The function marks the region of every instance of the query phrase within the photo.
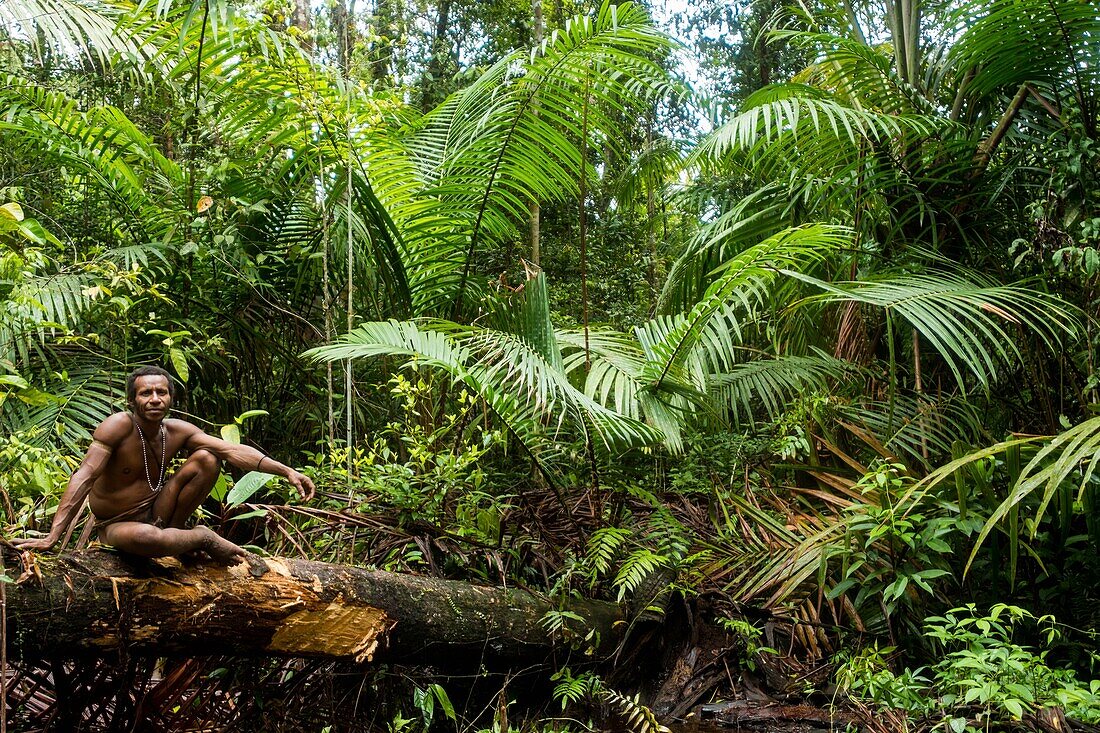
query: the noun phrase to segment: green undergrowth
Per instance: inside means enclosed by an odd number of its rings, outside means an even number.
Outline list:
[[[1015,726],[1046,709],[1057,709],[1076,721],[1092,724],[1100,722],[1100,679],[1084,680],[1076,672],[1053,661],[1048,649],[1063,633],[1052,615],[1037,616],[1020,607],[997,603],[983,613],[973,603],[924,620],[924,637],[929,646],[932,661],[923,666],[906,667],[899,672],[892,671],[890,662],[898,650],[873,644],[858,650],[839,654],[835,678],[838,689],[852,699],[874,708],[903,712],[907,730],[940,730],[962,733]],[[1016,640],[1029,634],[1038,641],[1035,647]]]

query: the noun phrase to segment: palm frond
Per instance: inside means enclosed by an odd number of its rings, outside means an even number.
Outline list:
[[[1036,84],[1066,82],[1076,86],[1076,75],[1085,74],[1094,84],[1100,77],[1096,64],[1086,62],[1091,57],[1095,61],[1096,39],[1100,32],[1100,16],[1094,3],[1071,0],[1023,0],[1012,3],[963,3],[953,19],[964,32],[949,53],[948,61],[956,70],[956,77],[971,97],[1007,92],[1011,95],[1023,82]],[[1027,49],[1022,53],[1006,53],[1004,49]],[[967,75],[973,69],[980,69],[981,73]]]
[[[110,55],[132,56],[138,53],[140,45],[131,34],[117,32],[120,21],[133,10],[128,3],[106,0],[7,0],[0,4],[0,29],[4,29],[9,38],[20,39],[30,44],[42,53],[39,43],[43,42],[65,54],[78,53],[90,59],[106,60]]]
[[[846,523],[840,517],[799,515],[797,522],[778,515],[743,496],[729,493],[721,506],[723,514],[719,535],[704,543],[714,559],[704,570],[734,594],[736,600],[772,608],[799,600],[809,591],[810,583],[844,539]]]
[[[24,372],[49,398],[33,405],[23,404],[16,400],[5,400],[0,411],[0,422],[6,431],[22,433],[26,441],[35,445],[60,445],[70,452],[78,454],[84,451],[95,427],[118,408],[119,397],[125,382],[125,370],[93,358],[84,358],[68,355],[65,361],[66,368],[63,372],[41,371]]]
[[[588,162],[581,159],[580,138],[615,140],[615,112],[636,104],[659,90],[666,77],[650,56],[670,42],[653,27],[643,9],[633,3],[605,4],[592,16],[577,16],[530,53],[516,52],[501,59],[479,79],[422,120],[406,136],[408,148],[418,160],[424,205],[417,219],[402,222],[412,253],[426,252],[436,267],[420,268],[423,257],[409,269],[428,275],[415,288],[431,294],[419,313],[444,307],[452,311],[459,291],[467,284],[472,254],[483,242],[503,240],[527,219],[531,201],[556,202],[575,194],[581,174],[587,175]],[[587,128],[583,127],[577,109],[589,108]]]
[[[736,323],[732,307],[749,310],[762,301],[768,288],[780,272],[789,272],[788,267],[804,268],[825,258],[848,241],[849,230],[827,225],[816,224],[784,230],[734,256],[721,266],[719,275],[708,288],[703,298],[683,317],[660,328],[656,321],[638,328],[637,333],[648,360],[646,375],[650,389],[659,390],[664,380],[684,366],[697,345],[703,344],[713,367],[723,363],[735,363],[737,358],[728,356],[732,342],[730,338]],[[714,328],[711,320],[717,315],[722,317],[724,327]]]
[[[536,275],[526,280],[521,289],[500,302],[489,317],[489,321],[495,329],[512,333],[522,339],[555,369],[561,371],[563,367],[562,358],[552,322],[546,274],[539,271]]]
[[[642,422],[608,409],[571,385],[566,374],[553,366],[525,340],[515,334],[440,321],[404,322],[391,321],[365,324],[343,336],[338,342],[306,351],[306,356],[323,362],[385,355],[409,357],[408,367],[426,366],[443,372],[478,396],[548,473],[560,468],[561,445],[590,428],[605,449],[613,452],[660,442],[662,435]]]
[[[872,436],[878,445],[913,465],[930,467],[930,462],[951,454],[953,445],[960,440],[976,444],[986,438],[982,417],[973,404],[961,399],[933,399],[920,395],[899,394],[890,402],[863,402],[837,405],[836,416]]]
[[[1057,435],[1038,451],[1022,470],[1018,479],[1006,498],[992,512],[975,541],[967,566],[969,568],[982,544],[997,525],[1026,499],[1038,490],[1041,494],[1032,525],[1032,537],[1037,532],[1041,521],[1051,501],[1066,482],[1072,479],[1079,484],[1079,501],[1084,494],[1100,460],[1100,416],[1085,421]],[[1002,451],[1029,439],[1007,441],[954,462],[973,461],[975,455],[984,456],[996,450]],[[949,468],[945,467],[941,472],[937,472],[937,479]]]
[[[1074,307],[1058,298],[1021,285],[994,285],[956,273],[915,274],[863,282],[827,283],[797,272],[787,272],[790,276],[815,285],[827,292],[807,299],[802,304],[817,302],[856,302],[880,308],[903,319],[921,334],[943,358],[961,387],[966,387],[965,373],[973,374],[983,388],[988,388],[1003,365],[1018,362],[1020,355],[1017,345],[1020,332],[1035,334],[1052,350],[1078,331],[1078,315]]]
[[[819,351],[806,355],[782,355],[771,358],[761,358],[737,364],[727,371],[710,375],[707,380],[709,392],[716,403],[729,411],[735,424],[745,420],[751,421],[758,408],[762,407],[769,419],[775,419],[785,411],[792,400],[807,393],[824,390],[832,383],[849,378],[855,370],[855,365]]]
[[[58,331],[65,332],[77,328],[83,315],[94,303],[95,299],[87,290],[95,284],[95,277],[87,272],[74,271],[26,278],[0,303],[0,357],[16,363],[28,363],[35,343],[42,344]]]
[[[854,108],[849,105],[831,98],[821,90],[800,83],[769,86],[756,95],[756,105],[748,108],[713,132],[697,149],[693,158],[718,158],[735,151],[754,151],[769,146],[779,139],[802,140],[808,152],[815,146],[807,144],[811,138],[817,143],[826,137],[843,142],[851,150],[862,140],[881,142],[908,135],[927,136],[949,124],[944,120],[924,114],[891,114]]]
[[[763,188],[752,193],[699,231],[671,266],[658,300],[658,311],[664,313],[685,312],[702,298],[722,263],[734,255],[762,241],[791,223],[785,213],[788,203],[785,189],[776,186]]]

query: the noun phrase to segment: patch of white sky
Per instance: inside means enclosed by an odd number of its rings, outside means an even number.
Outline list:
[[[738,36],[737,28],[730,28],[721,23],[693,24],[690,31],[695,37],[690,37],[686,28],[682,27],[683,20],[690,12],[693,4],[686,0],[657,0],[649,5],[655,25],[669,35],[678,45],[673,54],[676,64],[675,69],[699,96],[705,99],[714,96],[713,84],[702,71],[697,54],[696,43],[700,40],[716,40],[729,35]]]

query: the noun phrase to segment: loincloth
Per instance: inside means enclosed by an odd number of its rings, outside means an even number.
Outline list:
[[[153,508],[156,501],[159,496],[159,492],[150,495],[129,509],[109,518],[101,518],[93,514],[96,529],[102,538],[102,531],[112,525],[124,522],[140,522],[157,526],[161,524],[159,520],[155,520],[153,514]]]

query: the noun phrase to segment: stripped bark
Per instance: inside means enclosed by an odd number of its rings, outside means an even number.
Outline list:
[[[567,648],[568,638],[549,633],[541,622],[546,612],[560,610],[550,598],[530,592],[287,558],[268,558],[269,572],[258,578],[250,576],[246,567],[183,566],[173,559],[140,562],[106,550],[90,550],[59,556],[24,557],[25,573],[7,593],[7,634],[9,653],[25,658],[61,654],[67,656],[121,651],[129,654],[278,656],[421,664],[443,669],[498,667],[546,661],[555,649]],[[583,640],[591,631],[597,655],[614,650],[624,614],[618,605],[591,601],[570,601],[565,609],[585,620],[571,624],[565,636]]]

